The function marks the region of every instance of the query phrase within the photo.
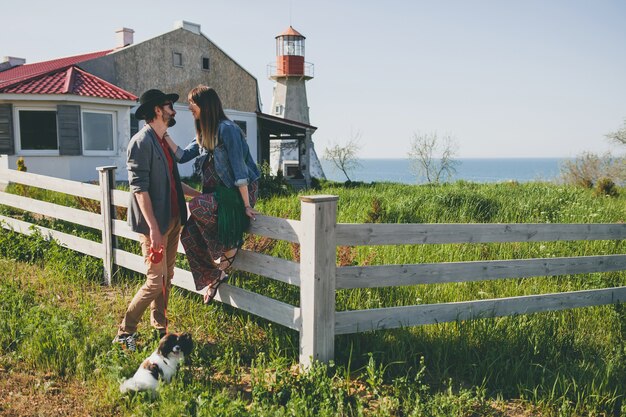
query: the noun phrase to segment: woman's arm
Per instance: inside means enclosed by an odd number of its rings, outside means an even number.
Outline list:
[[[242,131],[233,123],[225,123],[220,125],[219,133],[227,152],[228,159],[234,178],[234,185],[238,187],[247,185],[249,181],[247,167],[245,163],[244,147],[242,142],[245,141]]]
[[[181,149],[172,139],[166,131],[164,138],[168,144],[174,155],[178,163],[185,163],[192,160],[199,155],[199,146],[194,138],[185,149]]]
[[[174,142],[167,131],[166,130],[163,137],[169,146],[173,154],[174,153],[175,154],[179,146]]]
[[[251,206],[249,200],[249,196],[248,187],[247,185],[243,185],[238,187],[238,189],[241,195],[245,208],[245,214],[250,218],[255,221],[255,216],[260,213],[255,210]]]

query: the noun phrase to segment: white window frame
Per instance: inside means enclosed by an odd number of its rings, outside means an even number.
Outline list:
[[[16,154],[27,156],[59,156],[59,143],[58,120],[57,116],[57,149],[55,150],[40,150],[22,149],[21,142],[20,120],[19,113],[21,111],[42,111],[53,112],[57,115],[57,108],[53,105],[43,105],[39,106],[27,105],[29,106],[16,105],[14,108],[14,114],[13,121],[14,119],[15,144]]]
[[[81,106],[81,140],[82,154],[85,156],[113,156],[117,155],[118,150],[117,137],[118,139],[117,128],[117,111],[111,110],[107,110],[98,108],[86,107]],[[87,150],[85,146],[85,125],[83,117],[84,113],[90,113],[109,114],[113,117],[111,118],[112,126],[112,136],[113,150],[108,151],[98,150]]]

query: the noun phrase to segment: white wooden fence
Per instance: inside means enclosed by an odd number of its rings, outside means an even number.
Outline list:
[[[626,238],[626,224],[342,224],[336,222],[337,196],[301,196],[301,219],[297,221],[260,215],[252,224],[249,233],[300,244],[300,263],[242,249],[233,266],[237,269],[300,287],[300,308],[226,283],[220,287],[216,299],[222,302],[300,332],[300,364],[309,366],[312,359],[326,361],[334,357],[334,335],[477,318],[493,317],[616,303],[626,301],[626,286],[590,290],[481,300],[336,312],[335,295],[337,289],[365,288],[472,281],[626,270],[626,254],[533,259],[456,262],[425,264],[336,267],[337,246],[511,242],[617,240]],[[9,170],[0,171],[0,182],[18,183],[100,201],[101,215],[6,193],[0,191],[0,204],[89,227],[102,230],[102,243],[41,227],[39,231],[69,248],[102,259],[105,273],[105,281],[108,285],[116,265],[143,273],[145,269],[142,257],[114,248],[115,236],[138,240],[137,235],[128,228],[125,221],[112,218],[114,206],[128,207],[128,192],[113,189],[114,167],[100,167],[100,186]],[[2,226],[26,234],[33,233],[32,224],[0,215]],[[196,293],[190,272],[177,268],[173,284]]]

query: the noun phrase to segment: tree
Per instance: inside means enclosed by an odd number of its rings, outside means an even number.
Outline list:
[[[615,142],[620,143],[626,145],[626,120],[625,118],[623,126],[618,130],[614,132],[612,132],[606,135],[606,137]]]
[[[360,133],[358,131],[356,134],[352,134],[350,138],[345,145],[334,144],[329,148],[324,148],[324,159],[331,161],[336,168],[343,172],[347,179],[347,181],[351,181],[348,174],[351,171],[361,166],[358,160],[357,155],[360,149],[360,145],[359,141],[360,137]]]
[[[407,155],[411,159],[413,168],[416,174],[421,178],[425,178],[428,183],[438,183],[452,176],[456,171],[456,166],[460,163],[454,159],[456,153],[457,145],[456,141],[450,134],[446,134],[440,137],[436,132],[431,133],[414,133],[411,143],[411,148]]]

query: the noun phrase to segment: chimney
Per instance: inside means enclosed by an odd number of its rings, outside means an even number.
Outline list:
[[[116,37],[117,43],[116,48],[122,48],[129,45],[133,44],[133,37],[134,31],[133,29],[125,28],[121,28],[116,31]]]
[[[195,34],[200,35],[201,35],[201,25],[199,24],[194,23],[182,20],[180,21],[176,21],[174,25],[174,29],[178,29],[181,28],[189,31]]]
[[[13,57],[9,56],[5,56],[1,62],[0,63],[0,71],[4,71],[18,66],[23,65],[27,62],[24,58]]]

